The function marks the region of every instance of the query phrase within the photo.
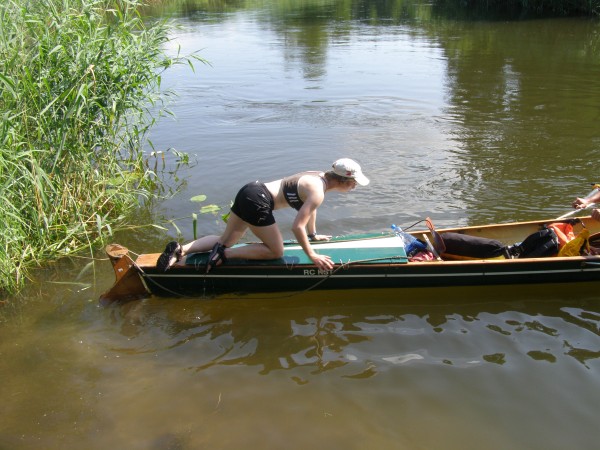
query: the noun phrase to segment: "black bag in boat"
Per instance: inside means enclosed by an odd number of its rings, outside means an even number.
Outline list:
[[[505,255],[506,246],[499,241],[487,238],[472,236],[464,234],[449,232],[444,233],[439,233],[445,246],[444,254],[473,258],[495,258]]]
[[[509,248],[509,252],[513,257],[520,258],[530,258],[556,256],[559,251],[559,241],[555,232],[549,228],[544,228],[528,236],[520,243]]]

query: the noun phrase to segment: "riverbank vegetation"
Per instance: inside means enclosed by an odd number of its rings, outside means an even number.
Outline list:
[[[0,218],[3,228],[0,238],[0,294],[12,293],[22,285],[32,267],[56,258],[93,247],[100,239],[122,224],[126,215],[144,199],[152,196],[160,183],[143,153],[147,132],[160,113],[166,93],[160,93],[161,72],[175,64],[190,63],[199,58],[167,57],[163,47],[169,40],[170,25],[166,22],[145,23],[138,14],[139,0],[5,0],[0,6],[0,186]]]

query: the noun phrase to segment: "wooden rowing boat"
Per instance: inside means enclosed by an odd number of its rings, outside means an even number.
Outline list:
[[[102,301],[126,300],[152,295],[174,297],[186,296],[209,297],[226,293],[287,292],[316,289],[375,289],[559,283],[600,282],[600,256],[588,256],[505,259],[457,259],[450,255],[442,254],[442,260],[418,262],[409,261],[401,239],[392,232],[334,237],[329,241],[313,244],[317,252],[329,255],[335,263],[333,270],[319,271],[296,242],[286,242],[284,255],[282,259],[265,261],[249,260],[231,260],[206,274],[205,267],[208,253],[189,254],[185,260],[164,272],[158,271],[155,265],[160,253],[141,254],[134,262],[126,248],[116,244],[109,245],[106,250],[113,265],[116,277],[115,284],[100,297]],[[498,240],[508,246],[519,242],[545,225],[557,220],[548,220],[441,229],[436,231],[442,235],[449,232]],[[575,226],[576,232],[586,227],[592,234],[600,232],[600,223],[588,217],[581,217],[581,223]],[[429,230],[411,231],[412,235],[427,240],[434,239]]]

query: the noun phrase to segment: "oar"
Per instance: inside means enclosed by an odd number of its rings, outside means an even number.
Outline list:
[[[597,206],[597,203],[587,204],[584,208],[579,208],[569,212],[557,218],[558,220],[567,218],[572,216],[578,213],[578,212],[586,210]],[[600,190],[600,184],[596,183],[591,183],[593,189],[588,193],[584,199],[589,199],[596,195]]]
[[[560,216],[556,219],[564,219],[572,216],[582,211],[584,211],[588,209],[593,208],[598,206],[598,204],[594,203],[588,205],[583,208],[576,209]]]

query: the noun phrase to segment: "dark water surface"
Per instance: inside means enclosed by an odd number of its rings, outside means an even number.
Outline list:
[[[61,262],[38,276],[24,295],[0,309],[0,449],[197,449],[201,448],[444,449],[597,449],[600,401],[600,293],[598,284],[569,286],[333,292],[275,296],[245,296],[210,299],[150,299],[107,307],[98,306],[97,297],[113,283],[112,269],[101,253],[93,265],[86,258]],[[191,214],[203,206],[189,200],[200,193],[226,210],[238,187],[252,179],[270,180],[305,169],[327,169],[335,158],[347,156],[358,160],[373,183],[347,195],[331,195],[319,210],[319,232],[333,234],[386,230],[392,222],[405,226],[430,215],[439,227],[556,217],[568,211],[572,198],[586,193],[597,177],[600,142],[600,24],[582,19],[454,21],[422,2],[166,2],[149,13],[172,16],[182,26],[168,51],[199,52],[211,66],[177,67],[164,75],[163,85],[179,93],[170,106],[178,119],[162,119],[151,136],[156,150],[172,148],[190,153],[193,166],[181,168],[168,179],[175,194],[137,217],[141,224],[176,218],[174,227],[119,234],[114,239],[138,253],[161,250],[167,240],[192,238]],[[218,215],[199,215],[198,234],[213,234],[224,229]],[[291,237],[292,211],[276,213],[285,237]],[[177,169],[177,159],[171,151],[165,153],[165,176]]]

